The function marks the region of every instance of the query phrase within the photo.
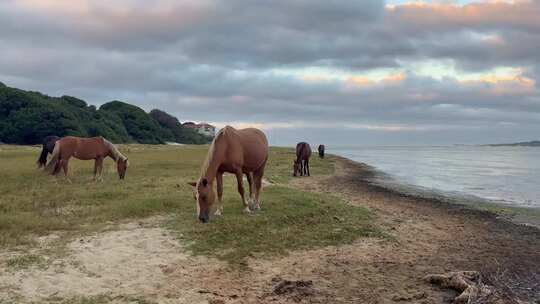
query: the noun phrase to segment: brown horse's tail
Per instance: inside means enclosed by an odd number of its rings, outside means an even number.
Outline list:
[[[51,159],[45,168],[45,171],[51,173],[49,174],[54,174],[56,170],[57,165],[60,157],[60,144],[61,143],[57,142],[56,143],[53,150]],[[45,160],[46,158],[46,153],[45,155]]]

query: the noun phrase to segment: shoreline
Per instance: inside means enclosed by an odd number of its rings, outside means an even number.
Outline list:
[[[388,296],[392,287],[410,283],[411,294],[433,299],[432,303],[442,302],[440,291],[435,287],[430,288],[420,279],[427,275],[469,270],[481,272],[484,282],[495,287],[501,298],[487,303],[521,303],[532,303],[540,299],[540,291],[536,288],[540,279],[540,230],[536,227],[516,223],[492,211],[416,195],[404,193],[374,184],[370,180],[376,173],[373,167],[339,156],[332,155],[328,158],[334,162],[335,170],[334,175],[295,179],[291,182],[293,186],[309,191],[329,193],[340,196],[351,205],[370,208],[374,213],[375,223],[391,235],[393,244],[384,244],[378,248],[374,245],[353,250],[354,254],[350,258],[372,254],[385,260],[384,266],[374,262],[375,271],[369,279],[385,287],[386,292],[373,294],[374,300]],[[365,283],[359,279],[352,285]]]
[[[335,154],[328,154],[333,157],[342,161],[361,167],[363,173],[361,177],[362,181],[381,191],[386,191],[413,198],[431,200],[440,204],[447,204],[463,208],[491,213],[500,220],[509,221],[515,224],[533,227],[540,230],[540,208],[517,206],[505,203],[500,203],[495,201],[470,194],[445,192],[441,190],[427,188],[412,184],[405,183],[380,170],[373,166],[365,163],[356,161],[347,157]]]

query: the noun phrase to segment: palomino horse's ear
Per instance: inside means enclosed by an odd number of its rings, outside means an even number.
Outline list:
[[[196,182],[188,182],[187,184],[192,186],[195,187],[196,187]]]
[[[208,184],[208,180],[205,178],[203,178],[202,181],[203,186],[205,186],[205,188]]]

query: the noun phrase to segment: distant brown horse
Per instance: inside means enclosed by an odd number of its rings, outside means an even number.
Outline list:
[[[223,188],[223,172],[232,173],[236,175],[238,191],[242,199],[243,204],[247,213],[251,213],[250,204],[255,209],[260,209],[260,202],[259,198],[261,190],[265,166],[268,158],[269,147],[266,137],[262,131],[253,128],[241,129],[237,130],[229,126],[227,126],[218,132],[209,148],[208,154],[201,171],[201,175],[199,179],[196,183],[188,183],[194,187],[194,195],[197,202],[197,215],[199,220],[204,223],[208,222],[210,208],[213,204],[215,200],[215,196],[213,188],[214,180],[216,180],[217,187],[218,205],[214,215],[221,215],[223,211],[223,204],[222,200]],[[249,201],[246,201],[243,185],[243,175],[246,174],[249,185],[250,195]]]
[[[56,143],[52,154],[52,158],[46,168],[53,175],[57,175],[62,168],[66,177],[68,174],[68,163],[70,158],[74,157],[81,160],[95,160],[94,173],[94,181],[99,173],[99,179],[101,179],[104,158],[110,157],[116,162],[118,174],[120,179],[124,179],[129,164],[127,157],[120,153],[116,147],[110,142],[102,137],[84,138],[69,136],[59,139]]]
[[[323,159],[325,155],[325,145],[322,145],[322,144],[318,146],[318,150],[319,156],[322,160]]]
[[[45,166],[47,162],[47,158],[48,154],[52,154],[56,141],[61,138],[57,136],[48,136],[44,138],[42,145],[42,151],[39,158],[37,162],[38,166],[38,168],[41,168]]]
[[[296,147],[296,159],[293,164],[293,176],[297,176],[299,173],[301,177],[305,175],[310,176],[309,163],[309,159],[312,153],[311,148],[309,144],[305,142],[299,142]]]

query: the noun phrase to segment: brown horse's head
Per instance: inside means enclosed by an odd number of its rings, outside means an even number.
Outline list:
[[[125,177],[125,176],[129,163],[128,164],[128,160],[126,157],[125,159],[119,158],[117,162],[117,169],[119,177],[122,181]]]
[[[203,177],[196,183],[188,183],[194,187],[194,197],[196,201],[197,207],[197,215],[199,220],[203,223],[209,222],[209,215],[210,209],[214,202],[215,198],[215,194],[213,190],[212,184],[209,182],[207,178]]]
[[[300,171],[300,163],[296,160],[294,160],[293,163],[293,176],[295,176],[296,177]]]

